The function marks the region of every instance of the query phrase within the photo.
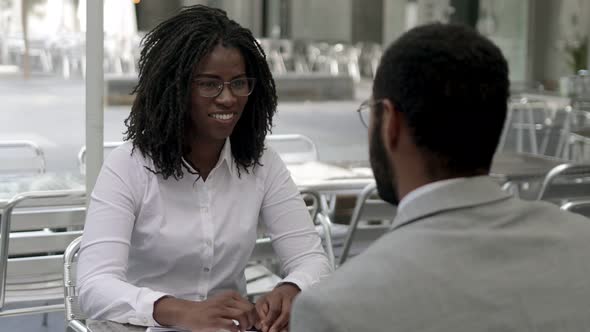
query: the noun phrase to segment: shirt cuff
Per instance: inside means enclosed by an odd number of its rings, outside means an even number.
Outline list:
[[[302,291],[308,288],[317,282],[318,281],[315,281],[309,276],[307,274],[294,272],[288,275],[282,280],[278,283],[276,287],[280,286],[282,284],[286,283],[290,283],[294,284],[302,290],[300,291]]]
[[[156,326],[160,327],[161,325],[156,322],[153,316],[154,303],[159,299],[165,296],[169,296],[169,294],[153,291],[149,291],[149,293],[142,296],[140,294],[138,301],[138,305],[135,316],[129,318],[129,323],[134,325],[147,326]],[[144,289],[143,291],[148,291]]]

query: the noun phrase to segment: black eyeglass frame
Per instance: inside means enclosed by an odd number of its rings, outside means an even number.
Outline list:
[[[360,121],[366,127],[364,128],[369,128],[369,123],[366,122],[363,116],[363,111],[369,111],[369,113],[374,106],[383,102],[383,99],[376,100],[368,99],[367,99],[360,104],[356,111],[358,113]],[[368,116],[370,117],[370,112]]]
[[[224,81],[220,79],[212,78],[197,78],[192,81],[197,85],[196,89],[200,97],[211,98],[215,98],[219,96],[223,91],[226,85],[227,85],[231,92],[234,96],[243,97],[249,96],[254,90],[256,78],[250,77],[240,77],[234,79],[230,81]],[[204,94],[200,88],[199,90],[198,84],[204,81],[208,81],[213,82],[214,80],[217,84],[217,93],[213,94]],[[235,92],[232,86],[236,81],[241,81],[246,79],[249,89],[247,94],[241,94]]]

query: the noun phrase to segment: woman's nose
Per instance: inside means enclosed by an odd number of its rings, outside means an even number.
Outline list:
[[[228,85],[224,85],[219,95],[215,98],[216,102],[217,102],[226,106],[229,106],[236,102],[236,97],[232,92]]]

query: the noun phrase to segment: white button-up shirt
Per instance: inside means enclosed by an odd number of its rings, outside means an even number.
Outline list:
[[[129,141],[112,152],[104,164],[96,183],[88,210],[78,265],[78,284],[80,306],[91,318],[143,325],[157,325],[153,318],[153,303],[166,294],[189,300],[200,301],[219,291],[231,289],[246,293],[244,270],[255,245],[259,220],[265,228],[286,274],[282,282],[292,282],[304,290],[331,272],[331,268],[304,203],[284,164],[276,152],[269,148],[264,153],[258,166],[248,172],[241,169],[239,174],[231,153],[229,138],[225,143],[218,162],[205,181],[197,175],[184,171],[184,177],[178,181],[171,177],[166,180],[146,168],[154,169],[153,163],[137,149],[131,154],[132,145]]]

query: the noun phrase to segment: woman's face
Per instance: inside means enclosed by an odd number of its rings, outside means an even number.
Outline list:
[[[191,124],[189,132],[191,141],[195,139],[214,142],[224,140],[230,136],[241,115],[248,100],[248,96],[237,96],[230,88],[230,84],[224,84],[221,92],[217,96],[211,97],[211,92],[219,82],[229,82],[240,78],[231,85],[234,90],[239,92],[241,82],[246,78],[246,70],[244,58],[238,49],[218,44],[209,55],[202,59],[193,72],[191,87],[191,108],[190,112]]]

